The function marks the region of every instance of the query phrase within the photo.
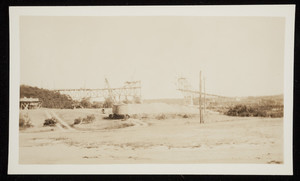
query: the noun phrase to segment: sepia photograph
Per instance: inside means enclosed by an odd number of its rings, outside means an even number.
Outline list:
[[[10,8],[11,45],[10,148],[9,167],[12,173],[45,173],[58,172],[54,167],[61,168],[68,173],[83,168],[80,173],[126,173],[126,168],[131,173],[188,173],[201,174],[206,173],[292,174],[292,107],[293,43],[294,5],[285,6],[171,7],[18,7]]]

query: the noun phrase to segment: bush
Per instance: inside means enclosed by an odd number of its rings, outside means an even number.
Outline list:
[[[257,110],[254,114],[253,112],[253,116],[256,117],[268,117],[267,112],[265,111]]]
[[[57,120],[54,118],[48,118],[50,119],[46,119],[43,125],[46,126],[51,126],[51,127],[56,125],[57,124]]]
[[[80,116],[78,119],[77,117],[74,121],[73,125],[80,124],[82,122],[82,118]]]
[[[92,108],[102,108],[103,106],[104,105],[100,102],[95,102],[92,104]]]
[[[19,121],[19,126],[20,128],[25,127],[25,120],[22,118],[20,118]]]
[[[125,103],[123,104],[131,104],[133,102],[129,100],[125,100],[121,102]]]
[[[185,114],[181,117],[186,118],[190,118],[192,116]]]
[[[88,98],[83,98],[80,102],[80,106],[84,108],[91,108],[92,106],[92,104]]]
[[[269,116],[273,118],[283,117],[283,115],[284,117],[283,112],[272,112],[274,113],[270,113]]]
[[[26,128],[33,127],[33,126],[29,117],[28,114],[20,114],[19,117],[19,128]]]
[[[243,105],[236,105],[236,106],[229,108],[229,110],[224,114],[231,116],[240,116],[244,117],[255,116],[260,116],[260,115],[262,112],[257,109],[254,108],[249,106]]]
[[[92,115],[87,115],[87,117],[83,118],[80,117],[75,119],[73,125],[80,124],[87,124],[93,122],[95,119],[95,117],[92,113]]]
[[[89,123],[93,122],[95,120],[95,116],[93,114],[91,115],[87,115],[87,117],[82,119],[82,123],[86,124]]]
[[[132,113],[131,118],[136,119],[140,119],[141,117],[141,116],[137,114],[133,114]]]
[[[266,105],[253,105],[249,106],[243,105],[237,105],[233,107],[228,108],[230,109],[224,113],[229,116],[233,116],[250,117],[283,117],[283,110],[280,105],[280,109],[273,111],[272,110],[274,106]]]
[[[33,125],[31,123],[30,119],[27,119],[27,120],[23,118],[20,118],[19,121],[19,128],[26,128],[33,127]]]
[[[141,119],[146,119],[150,117],[146,114],[142,114],[141,117]]]
[[[149,115],[144,113],[140,114],[131,114],[130,117],[134,119],[145,119],[149,118]]]
[[[155,117],[157,118],[155,119],[162,120],[167,118],[165,114],[161,114]]]

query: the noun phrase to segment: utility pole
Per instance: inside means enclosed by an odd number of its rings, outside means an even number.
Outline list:
[[[140,103],[142,103],[142,95],[141,88],[139,91]],[[139,87],[141,87],[141,79],[139,82]]]
[[[205,82],[206,84],[205,79],[205,75],[204,78],[204,84],[203,82],[204,86],[204,114],[206,114],[206,93]]]
[[[205,122],[203,120],[202,103],[202,83],[201,72],[200,70],[199,77],[199,106],[200,120],[200,124]]]

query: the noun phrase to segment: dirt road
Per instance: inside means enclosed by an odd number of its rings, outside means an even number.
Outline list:
[[[73,110],[48,110],[69,125],[72,124],[76,117],[88,115],[94,112],[96,119],[93,123],[89,124],[76,126],[67,132],[61,131],[57,128],[50,131],[36,131],[43,129],[42,124],[45,117],[44,113],[40,113],[41,110],[33,110],[29,114],[36,126],[20,132],[20,164],[83,164],[130,163],[263,163],[278,164],[283,163],[283,118],[248,118],[232,117],[210,113],[205,117],[206,124],[199,124],[199,117],[189,118],[169,118],[161,120],[151,118],[141,119],[130,119],[126,121],[116,120],[108,120],[102,119],[103,116],[96,110],[79,111]]]

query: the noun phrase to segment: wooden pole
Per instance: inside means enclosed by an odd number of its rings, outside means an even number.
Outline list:
[[[204,84],[203,82],[204,86],[204,114],[206,114],[206,95],[205,82],[205,75],[204,78]]]
[[[200,70],[199,77],[199,106],[200,120],[200,124],[203,123],[203,119],[202,104],[202,83],[201,72]]]

